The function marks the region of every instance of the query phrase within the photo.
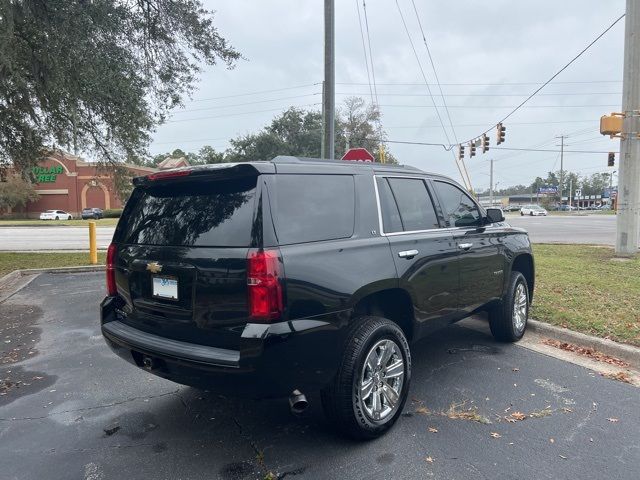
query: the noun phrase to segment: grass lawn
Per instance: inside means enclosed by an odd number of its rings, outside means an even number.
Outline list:
[[[35,219],[4,219],[0,221],[0,227],[17,226],[42,226],[46,227],[63,226],[71,226],[80,227],[87,226],[90,220],[75,219],[71,220],[47,220],[47,221]],[[95,220],[97,227],[106,226],[114,226],[117,224],[118,218],[105,218],[103,219]]]
[[[640,346],[640,255],[633,259],[622,261],[615,259],[613,249],[607,247],[572,245],[553,245],[539,244],[534,246],[536,269],[536,284],[533,307],[531,314],[532,318],[585,333]]]
[[[45,253],[17,252],[0,252],[0,278],[14,270],[20,269],[61,267],[89,265],[89,252],[83,252]],[[98,264],[105,264],[105,252],[98,252]]]

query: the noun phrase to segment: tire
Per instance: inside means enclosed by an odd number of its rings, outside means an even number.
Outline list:
[[[520,215],[523,216],[524,216],[524,214],[521,210]]]
[[[534,216],[534,214],[532,210],[530,213],[530,216]]]
[[[333,381],[322,390],[321,397],[323,408],[327,417],[339,431],[346,435],[359,440],[372,439],[382,435],[391,428],[401,414],[407,398],[411,374],[411,358],[409,346],[405,336],[399,326],[390,320],[381,317],[365,316],[355,319],[347,338],[339,369]],[[387,369],[377,370],[372,369],[372,365],[376,365],[376,360],[384,360],[386,350],[392,353],[383,366],[396,366],[392,376],[386,377]],[[364,384],[371,385],[367,395],[362,393]],[[394,403],[388,397],[396,399]]]
[[[59,217],[57,216],[56,215],[55,220],[59,220]]]
[[[526,330],[529,310],[529,292],[527,282],[523,274],[517,271],[512,271],[507,290],[501,302],[489,311],[489,319],[490,329],[495,339],[502,342],[517,342],[522,338]]]

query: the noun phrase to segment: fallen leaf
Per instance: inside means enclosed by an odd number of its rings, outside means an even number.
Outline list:
[[[572,344],[551,339],[546,339],[541,342],[547,345],[567,351],[582,355],[597,361],[602,362],[621,367],[628,367],[629,364],[621,360],[590,348],[582,347]]]
[[[568,457],[561,455],[559,455],[559,457],[566,460]]]
[[[564,413],[572,413],[573,411],[572,409],[565,407],[563,407],[562,410]]]
[[[619,422],[619,419],[615,418],[608,418],[606,419],[610,422],[615,423]]]
[[[512,368],[513,373],[514,372],[518,372],[519,370],[519,368]]]
[[[425,461],[429,463],[433,463],[434,461],[434,460],[431,456],[427,456],[425,459]]]
[[[554,438],[550,438],[549,441],[551,443],[555,443],[555,442]]]
[[[434,433],[438,433],[438,429],[433,427],[429,427],[428,430],[429,432]]]
[[[499,433],[495,432],[491,432],[490,435],[493,438],[501,438],[501,435]]]
[[[517,411],[512,413],[511,413],[510,417],[515,420],[520,421],[521,421],[527,418],[527,415],[523,414],[522,412]]]
[[[431,412],[425,407],[419,407],[416,409],[416,413],[427,415]]]

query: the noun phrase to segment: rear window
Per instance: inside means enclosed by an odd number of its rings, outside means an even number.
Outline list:
[[[241,247],[250,246],[254,207],[256,177],[205,182],[191,182],[175,183],[135,189],[123,215],[122,221],[118,228],[118,235],[123,243],[168,246],[218,246]]]
[[[273,182],[274,191],[270,195],[277,238],[281,245],[352,237],[354,229],[355,192],[353,176],[347,175],[275,175]]]

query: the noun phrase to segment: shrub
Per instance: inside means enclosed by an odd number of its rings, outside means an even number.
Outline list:
[[[120,217],[122,213],[122,209],[108,209],[103,211],[103,214],[104,218],[118,218]]]

